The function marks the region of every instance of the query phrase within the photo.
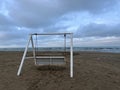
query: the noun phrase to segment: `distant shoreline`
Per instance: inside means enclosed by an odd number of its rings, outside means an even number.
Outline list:
[[[75,47],[73,48],[74,52],[82,52],[80,51],[87,52],[100,52],[113,53],[120,53],[120,47]],[[40,48],[35,48],[37,52],[38,51],[58,51],[62,52],[63,51],[68,51],[71,49],[67,47],[66,48],[66,50],[65,49],[65,48],[61,47],[45,47],[47,48],[43,47],[38,47]],[[26,49],[24,48],[0,48],[0,51],[23,51]],[[32,48],[29,48],[28,51],[32,51]]]

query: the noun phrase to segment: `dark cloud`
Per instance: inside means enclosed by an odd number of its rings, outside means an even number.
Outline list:
[[[18,1],[16,0],[16,1],[14,0],[14,6],[10,6],[9,11],[10,11],[9,14],[11,18],[12,18],[14,22],[20,26],[28,27],[33,28],[35,28],[47,26],[52,24],[52,19],[56,16],[57,12],[55,10],[56,7],[53,6],[53,7],[50,6],[53,4],[49,3],[52,4],[49,6],[50,5],[46,3],[42,3],[45,1],[30,1],[22,0]]]
[[[108,37],[112,36],[119,37],[120,35],[120,24],[113,26],[115,25],[111,25],[99,24],[91,23],[91,24],[84,26],[81,30],[81,28],[76,31],[78,32],[74,35],[77,37],[105,37],[110,36]]]
[[[0,26],[8,26],[12,25],[12,22],[5,16],[1,14],[0,15]]]
[[[43,27],[51,25],[55,23],[54,19],[59,17],[63,15],[71,12],[80,11],[89,11],[87,12],[94,14],[96,13],[107,12],[105,11],[111,8],[115,5],[116,5],[117,1],[118,0],[51,0],[53,1],[46,0],[48,1],[40,0],[12,0],[15,2],[8,6],[9,12],[10,17],[12,18],[14,22],[20,26],[28,27],[33,28],[39,27]]]
[[[82,10],[83,11],[87,11],[91,13],[100,13],[104,11],[109,9],[110,7],[111,9],[111,5],[113,7],[117,2],[119,0],[69,0],[71,1],[67,0],[62,0],[64,5],[64,7],[62,7],[67,9],[67,11],[78,11]]]

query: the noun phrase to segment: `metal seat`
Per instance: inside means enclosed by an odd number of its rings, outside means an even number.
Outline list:
[[[41,57],[36,57],[35,64],[36,65],[65,65],[66,64],[64,56],[39,56]]]

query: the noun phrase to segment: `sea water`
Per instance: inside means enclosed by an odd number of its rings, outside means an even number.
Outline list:
[[[73,47],[73,51],[78,51],[76,52],[81,51],[89,51],[102,52],[116,53],[120,53],[120,47]],[[65,48],[61,47],[46,47],[48,48],[41,47],[37,47],[39,48],[35,48],[35,50],[40,51],[65,51]],[[0,51],[23,51],[26,49],[24,48],[0,48]],[[67,47],[66,46],[66,51],[69,51],[71,49]],[[27,49],[30,51],[32,51],[32,48]]]

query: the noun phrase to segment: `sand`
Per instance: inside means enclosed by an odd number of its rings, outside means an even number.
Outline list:
[[[69,75],[69,62],[64,66],[58,67],[54,66],[52,67],[44,66],[40,67],[36,67],[33,60],[26,60],[22,71],[22,75],[18,77],[16,74],[20,63],[23,52],[0,52],[0,90],[120,90],[120,54],[106,53],[86,52],[75,52],[74,55],[74,78],[70,78]],[[69,56],[67,53],[66,56],[67,60],[69,60]]]

